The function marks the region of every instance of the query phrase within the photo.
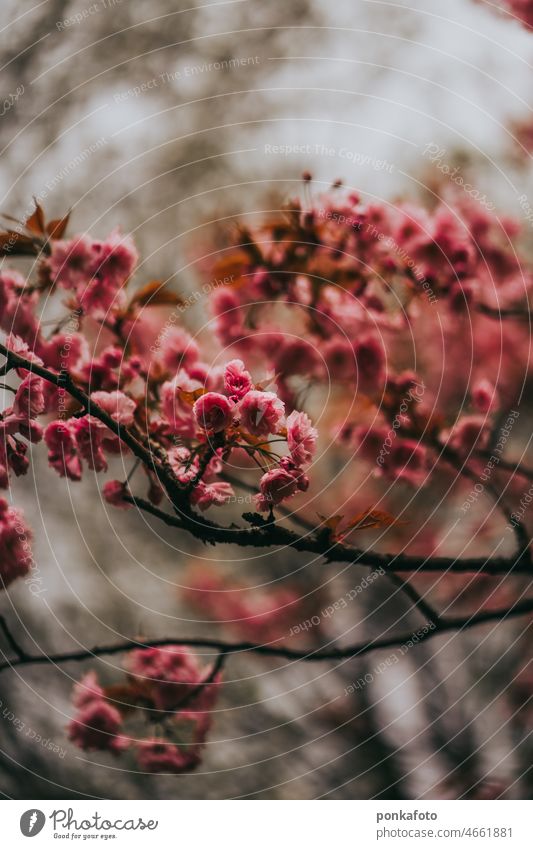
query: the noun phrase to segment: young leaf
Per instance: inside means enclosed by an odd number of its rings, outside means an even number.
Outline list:
[[[44,212],[41,206],[34,198],[35,204],[35,210],[25,223],[25,227],[34,234],[41,236],[46,234],[46,230]]]
[[[189,405],[193,406],[196,401],[200,397],[208,391],[202,387],[193,391],[189,391],[181,389],[178,389],[178,396],[180,400]]]
[[[128,309],[130,310],[134,305],[145,306],[173,305],[174,306],[184,304],[183,299],[177,294],[166,289],[164,282],[155,280],[148,283],[136,292],[131,299]]]
[[[64,234],[67,227],[70,216],[70,210],[65,216],[59,219],[54,219],[48,222],[46,226],[46,231],[50,239],[61,239]]]

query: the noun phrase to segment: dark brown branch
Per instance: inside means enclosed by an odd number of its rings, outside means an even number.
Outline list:
[[[27,656],[26,652],[22,649],[14,637],[10,630],[4,617],[0,615],[0,629],[3,634],[6,641],[11,649],[17,656],[20,660],[24,660]]]
[[[489,480],[485,486],[496,507],[501,513],[508,524],[512,525],[517,545],[515,557],[516,562],[525,564],[527,571],[531,566],[530,539],[523,523],[519,522],[512,522],[511,515],[502,495]],[[454,468],[462,476],[476,483],[478,482],[478,476],[456,452],[447,445],[437,442],[434,447],[440,449],[440,456]]]
[[[455,572],[462,573],[473,572],[487,575],[516,574],[521,573],[532,574],[531,566],[519,557],[498,557],[494,558],[476,557],[459,559],[454,557],[434,556],[426,557],[402,554],[389,554],[359,549],[330,541],[328,537],[321,533],[301,536],[277,524],[272,524],[250,529],[235,527],[222,527],[202,517],[178,516],[168,514],[141,498],[126,495],[127,501],[161,520],[170,526],[189,532],[206,543],[223,543],[260,548],[265,547],[289,547],[299,551],[319,555],[329,562],[342,562],[382,569],[386,572]]]
[[[416,637],[416,644],[437,635],[452,631],[461,631],[492,622],[504,621],[510,618],[527,614],[533,612],[533,598],[529,598],[505,609],[484,612],[470,616],[441,619],[433,628],[426,631],[411,632],[391,637],[385,637],[340,648],[299,650],[268,644],[258,644],[246,641],[233,643],[209,638],[165,638],[148,641],[129,640],[112,646],[96,647],[92,649],[48,655],[25,655],[0,664],[0,672],[7,669],[27,665],[58,665],[69,662],[80,662],[96,657],[108,656],[127,652],[141,648],[152,648],[173,645],[177,643],[193,648],[204,648],[217,650],[226,656],[248,652],[266,656],[289,660],[312,662],[341,660],[361,656],[375,650],[399,647],[408,643]]]
[[[433,608],[417,591],[408,581],[399,577],[390,569],[387,576],[391,581],[420,611],[430,621],[437,621],[440,617],[438,613]],[[315,527],[309,522],[291,511],[281,506],[278,509],[284,517],[292,521],[305,530],[312,533],[315,531]],[[234,486],[240,487],[246,491],[251,492],[256,492],[254,487],[230,475],[225,474],[224,478]]]
[[[477,311],[489,317],[502,320],[509,318],[519,319],[530,322],[532,322],[533,314],[528,307],[514,307],[504,308],[492,307],[486,304],[477,304],[476,307]]]
[[[502,471],[511,473],[513,475],[519,475],[529,480],[533,480],[533,470],[514,461],[499,459],[497,466],[493,471]],[[475,451],[475,458],[486,459],[490,460],[493,456],[492,452],[484,450]]]
[[[201,692],[210,684],[214,682],[218,675],[222,670],[227,654],[225,648],[221,648],[219,652],[218,656],[210,671],[207,675],[197,686],[193,687],[173,709],[173,713],[183,709],[192,703]]]

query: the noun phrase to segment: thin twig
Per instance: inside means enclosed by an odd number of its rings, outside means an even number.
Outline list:
[[[205,648],[218,650],[225,655],[253,652],[260,655],[289,660],[311,662],[341,660],[363,655],[371,651],[401,646],[409,642],[416,636],[416,644],[437,635],[452,631],[462,631],[480,625],[501,621],[533,612],[533,598],[528,598],[508,608],[475,614],[471,616],[442,619],[426,632],[406,633],[392,637],[381,638],[340,648],[299,650],[268,644],[258,644],[246,641],[234,643],[208,638],[163,638],[150,641],[129,640],[112,646],[96,647],[92,649],[48,655],[28,655],[0,664],[0,673],[6,669],[27,665],[42,665],[51,664],[58,665],[68,662],[80,662],[96,657],[108,656],[127,652],[141,648],[153,648],[179,644],[194,648]]]
[[[439,572],[476,573],[488,575],[515,574],[521,573],[532,574],[531,566],[519,557],[475,557],[459,559],[454,557],[436,556],[424,557],[400,553],[390,554],[359,549],[331,541],[320,533],[301,536],[279,525],[270,523],[264,526],[250,529],[235,527],[222,527],[207,519],[183,514],[179,516],[169,514],[142,498],[125,495],[125,500],[173,527],[186,531],[204,542],[214,544],[223,543],[260,548],[265,547],[289,547],[302,552],[316,554],[323,557],[328,562],[346,562],[356,565],[381,568],[386,572]]]

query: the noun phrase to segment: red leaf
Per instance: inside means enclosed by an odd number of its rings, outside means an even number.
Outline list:
[[[130,309],[135,305],[148,306],[171,305],[180,305],[184,303],[181,297],[165,288],[165,284],[157,279],[148,283],[136,292],[131,299],[128,309]]]
[[[34,199],[36,207],[34,213],[25,221],[25,227],[31,232],[40,236],[46,234],[46,229],[44,211],[38,202]]]
[[[48,222],[46,226],[46,231],[50,239],[61,239],[67,227],[70,216],[70,210],[65,216],[59,219],[54,219]]]

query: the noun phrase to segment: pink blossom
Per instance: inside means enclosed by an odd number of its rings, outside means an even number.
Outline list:
[[[2,323],[2,329],[9,333],[10,329],[5,327],[5,317],[6,313],[11,313],[13,308],[18,300],[26,285],[25,279],[17,270],[5,268],[0,271],[0,320]]]
[[[128,666],[132,674],[141,680],[156,708],[163,711],[172,711],[191,691],[191,687],[197,686],[201,679],[201,673],[195,657],[186,647],[178,645],[171,645],[163,648],[156,648],[140,649],[133,652],[128,660]]]
[[[191,453],[189,449],[184,446],[174,446],[167,451],[167,458],[170,466],[174,474],[179,481],[184,484],[190,483],[196,476],[198,472],[198,460],[196,457],[191,462]]]
[[[173,373],[184,367],[187,370],[195,364],[199,358],[199,348],[197,343],[191,336],[191,335],[181,328],[173,327],[166,331],[163,336],[161,343],[161,359],[167,370]]]
[[[123,483],[117,480],[113,480],[106,483],[103,488],[103,492],[104,498],[108,503],[113,505],[122,509],[129,509],[132,505],[124,499],[128,492],[127,486]]]
[[[5,340],[5,346],[14,353],[40,366],[44,365],[42,359],[35,354],[33,350],[30,349],[29,345],[18,336],[16,334],[10,333]],[[17,372],[21,378],[27,374],[27,370],[22,368],[17,368]]]
[[[220,506],[228,502],[234,496],[234,492],[232,487],[229,483],[221,481],[216,481],[212,483],[204,483],[202,480],[194,489],[191,494],[191,503],[203,510],[205,510],[212,506]]]
[[[191,393],[201,388],[201,384],[196,380],[191,379],[185,370],[180,370],[172,380],[164,382],[161,388],[161,404],[163,414],[174,432],[185,438],[194,436],[196,428],[192,408],[188,402],[182,397],[183,393]]]
[[[7,333],[15,334],[33,345],[40,339],[39,323],[36,314],[39,297],[38,293],[25,291],[26,287],[26,281],[22,275],[12,269],[5,269],[0,272],[0,327]]]
[[[244,364],[241,359],[235,359],[226,364],[224,372],[224,387],[226,392],[233,400],[237,401],[241,399],[247,392],[253,388],[252,378],[249,372],[245,369]]]
[[[122,349],[117,346],[109,346],[104,349],[99,356],[94,358],[88,362],[83,363],[79,370],[79,374],[82,379],[87,382],[93,391],[102,390],[107,391],[111,391],[117,388],[119,382],[116,372],[118,368],[123,366],[124,353]]]
[[[52,240],[51,245],[51,254],[47,262],[52,279],[56,283],[69,290],[76,290],[80,284],[85,284],[91,277],[93,272],[95,253],[92,240],[88,236],[79,235],[68,241]]]
[[[44,412],[45,408],[45,401],[43,391],[43,379],[29,372],[18,388],[15,397],[13,407],[13,411],[18,415],[24,418],[34,418]]]
[[[260,494],[255,496],[257,506],[259,510],[266,512],[276,505],[295,494],[298,488],[298,480],[290,473],[282,468],[278,468],[269,471],[263,475],[260,481]]]
[[[137,761],[140,768],[148,772],[167,772],[177,774],[189,771],[195,768],[200,761],[198,747],[192,747],[185,749],[161,739],[151,738],[140,742],[137,746]]]
[[[39,349],[43,360],[46,366],[59,371],[67,366],[70,371],[75,370],[79,365],[81,360],[86,360],[89,355],[89,350],[87,340],[79,333],[74,333],[68,334],[62,333],[58,333],[41,345]]]
[[[115,229],[104,242],[94,241],[85,236],[78,236],[67,242],[53,241],[51,257],[46,261],[53,280],[64,288],[75,291],[79,302],[84,311],[96,318],[103,318],[114,303],[119,303],[121,289],[134,270],[138,256],[131,237],[123,237]]]
[[[122,425],[127,426],[133,424],[136,406],[135,402],[121,391],[116,390],[111,392],[100,391],[94,392],[90,396],[92,401],[99,407],[106,412],[117,422]]]
[[[285,376],[314,374],[319,368],[320,360],[317,351],[314,346],[304,339],[292,339],[287,342],[275,345],[271,355],[274,359],[275,372]]]
[[[379,390],[385,376],[383,348],[378,339],[373,336],[367,336],[361,339],[358,339],[355,345],[355,357],[357,365],[357,382],[363,391],[374,390]]]
[[[89,700],[79,708],[76,718],[71,721],[68,727],[68,737],[76,745],[86,751],[103,750],[118,754],[128,747],[129,743],[120,733],[122,726],[122,717],[117,709],[103,699],[94,698]]]
[[[73,703],[76,708],[81,708],[93,701],[98,701],[104,698],[104,691],[98,682],[97,676],[95,670],[90,670],[74,685],[73,692]]]
[[[2,452],[2,479],[3,483],[6,489],[9,484],[7,466],[18,476],[26,474],[29,467],[29,460],[27,456],[27,446],[19,440],[8,437]]]
[[[32,419],[27,416],[13,412],[11,407],[4,411],[4,418],[0,426],[0,431],[3,431],[4,436],[10,435],[18,433],[32,443],[37,443],[41,441],[43,434],[43,428],[36,420]]]
[[[24,520],[22,513],[15,508],[11,507],[5,499],[0,498],[0,582],[4,589],[17,578],[26,575],[30,570],[33,561],[31,547],[32,535]]]
[[[426,448],[414,440],[398,439],[394,442],[390,455],[386,459],[382,469],[391,477],[404,480],[415,486],[419,484],[425,473],[426,465]]]
[[[241,427],[249,433],[258,436],[266,435],[278,432],[284,416],[285,410],[283,402],[272,392],[267,392],[252,390],[245,395],[239,405]]]
[[[67,477],[74,481],[81,479],[82,467],[77,448],[74,426],[72,422],[59,420],[50,423],[46,428],[44,434],[44,440],[49,450],[48,457],[49,464],[63,477]]]
[[[117,289],[124,285],[133,272],[138,261],[138,253],[134,244],[133,239],[130,235],[123,236],[118,228],[115,228],[103,243],[94,243],[93,247],[95,251],[95,274],[100,281],[107,280]]]
[[[93,277],[87,285],[79,288],[78,293],[79,304],[85,313],[95,319],[100,320],[105,319],[108,313],[125,305],[125,299],[123,291],[116,285],[113,277],[105,277],[101,279],[98,277]]]
[[[102,443],[103,435],[102,433],[103,429],[100,422],[92,416],[86,415],[74,421],[72,425],[75,436],[77,447],[82,458],[87,462],[89,469],[99,472],[107,470],[107,462],[104,453]]]
[[[217,334],[222,344],[231,344],[237,341],[245,334],[243,320],[244,322],[244,315],[239,298],[233,290],[225,286],[216,289],[211,297],[211,306],[216,319],[215,325]]]
[[[311,461],[316,448],[316,444],[318,436],[318,431],[314,428],[308,415],[303,412],[298,412],[295,410],[287,417],[287,441],[290,453],[292,458],[297,465],[302,465]]]
[[[346,380],[353,381],[356,373],[356,360],[353,346],[345,339],[339,338],[333,340],[325,345],[322,352],[329,377],[333,380]]]
[[[309,477],[304,472],[300,466],[296,464],[290,456],[280,458],[280,468],[286,471],[294,477],[296,481],[298,490],[306,492],[309,487]]]
[[[210,389],[214,391],[218,391],[218,386],[216,389],[212,382],[213,375],[207,363],[200,362],[196,362],[186,367],[186,371],[190,378],[196,381],[205,388]]]
[[[454,426],[450,434],[449,443],[452,448],[462,454],[467,454],[475,448],[479,450],[484,448],[487,442],[489,435],[489,423],[481,416],[463,416]]]
[[[476,382],[472,390],[472,403],[477,410],[482,413],[487,413],[498,406],[498,398],[496,389],[492,383],[487,379],[483,379]]]
[[[210,433],[215,433],[223,431],[232,424],[233,420],[235,406],[231,400],[218,393],[212,392],[208,392],[201,396],[195,403],[193,409],[195,418],[199,426],[204,430]]]

